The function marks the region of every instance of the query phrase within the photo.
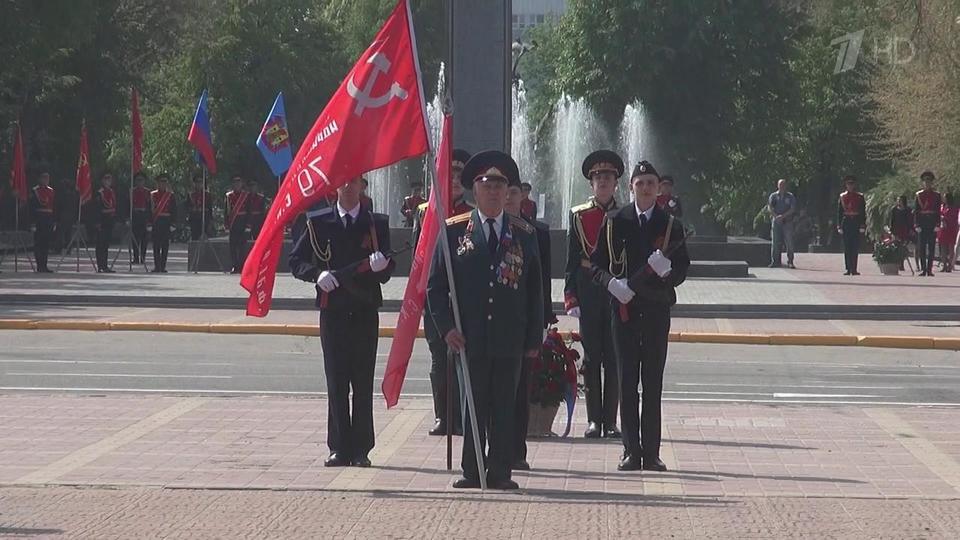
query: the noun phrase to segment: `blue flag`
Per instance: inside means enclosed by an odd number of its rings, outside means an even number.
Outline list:
[[[291,143],[288,129],[282,91],[277,97],[257,139],[255,143],[275,176],[281,176],[288,170],[292,163],[292,154]]]

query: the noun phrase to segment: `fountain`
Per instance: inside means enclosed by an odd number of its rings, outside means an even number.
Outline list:
[[[518,165],[521,181],[531,183],[533,189],[532,194],[535,201],[538,194],[542,194],[547,183],[539,174],[536,160],[534,134],[527,116],[527,99],[523,81],[518,78],[512,88],[512,115],[511,138],[511,154]],[[543,204],[538,202],[538,206],[542,211]]]
[[[570,208],[585,201],[590,193],[589,187],[581,172],[582,161],[589,153],[597,149],[611,147],[607,133],[598,116],[582,99],[573,99],[563,94],[555,105],[553,146],[550,154],[552,158],[553,181],[547,194],[545,220],[554,228],[567,229]]]

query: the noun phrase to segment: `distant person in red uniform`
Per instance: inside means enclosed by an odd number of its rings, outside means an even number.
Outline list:
[[[960,215],[960,208],[953,193],[947,193],[944,198],[945,202],[942,204],[940,213],[941,217],[941,224],[938,239],[941,248],[942,258],[942,272],[951,272],[954,270],[956,261],[956,249],[959,225],[958,224],[958,215]]]
[[[846,189],[839,197],[837,222],[838,226],[838,231],[843,237],[845,268],[845,275],[859,276],[858,267],[859,248],[861,235],[865,233],[866,215],[865,197],[857,189],[857,178],[852,175],[848,175],[843,178]]]
[[[660,179],[659,190],[659,194],[655,203],[665,211],[676,218],[682,218],[683,212],[681,202],[679,198],[673,194],[674,181],[671,175],[665,175]]]
[[[369,212],[373,212],[373,202],[372,198],[368,196],[368,192],[369,182],[366,177],[361,177],[361,181],[362,189],[360,196],[361,207]]]
[[[941,194],[933,190],[935,179],[934,172],[926,171],[921,174],[923,189],[916,193],[914,209],[915,227],[918,236],[917,251],[918,265],[921,269],[920,276],[934,276],[932,271],[936,240],[936,236],[939,231],[942,218],[940,212],[943,201]]]
[[[521,185],[522,200],[521,201],[520,208],[521,216],[529,220],[532,220],[536,219],[538,212],[538,208],[536,202],[530,198],[532,191],[532,185],[527,182],[523,182]]]
[[[414,181],[411,185],[411,194],[405,197],[401,209],[401,214],[404,219],[403,223],[405,227],[412,227],[416,218],[418,207],[427,201],[423,196],[423,183]]]

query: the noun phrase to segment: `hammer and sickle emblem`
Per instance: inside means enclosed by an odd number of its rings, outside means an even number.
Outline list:
[[[374,85],[380,73],[388,73],[391,63],[386,56],[378,52],[370,56],[366,63],[373,65],[373,70],[366,82],[362,91],[355,85],[352,77],[347,83],[347,93],[356,100],[355,115],[360,116],[366,108],[378,108],[384,106],[393,98],[397,98],[403,100],[407,98],[408,94],[397,82],[393,82],[388,92],[378,97],[370,96]]]

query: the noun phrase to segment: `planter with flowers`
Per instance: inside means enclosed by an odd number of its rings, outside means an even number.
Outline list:
[[[877,262],[882,274],[887,275],[898,275],[899,271],[904,259],[907,255],[906,246],[900,241],[889,235],[884,235],[882,239],[875,243],[873,255],[873,259]]]
[[[565,340],[556,328],[550,328],[543,343],[540,356],[532,361],[530,376],[529,422],[528,437],[545,437],[556,436],[551,429],[561,403],[566,401],[568,417],[565,430],[562,436],[568,436],[571,427],[573,407],[578,393],[578,373],[577,362],[580,357],[580,353],[571,347],[574,342],[580,341],[580,335],[572,332],[569,340]]]

